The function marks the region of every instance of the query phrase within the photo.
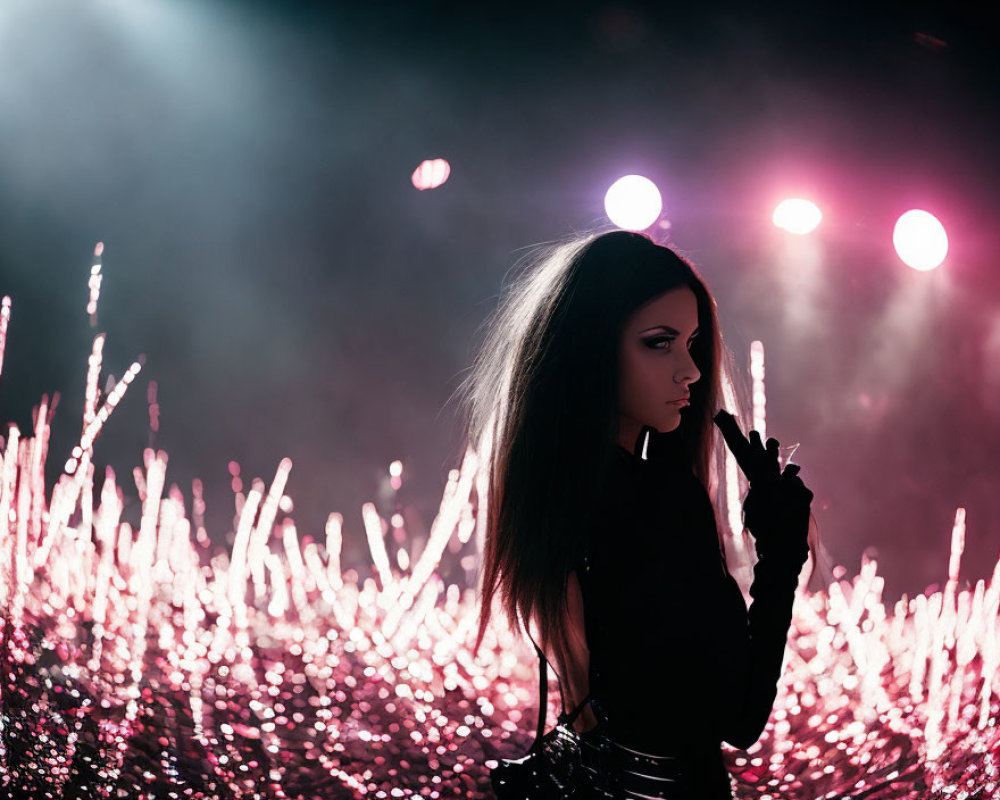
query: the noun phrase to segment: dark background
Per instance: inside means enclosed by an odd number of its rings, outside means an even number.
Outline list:
[[[360,508],[369,499],[391,514],[387,465],[400,458],[406,471],[398,501],[417,537],[434,516],[448,470],[459,465],[461,441],[452,395],[475,350],[478,326],[495,305],[505,275],[527,246],[603,224],[603,192],[621,174],[644,173],[662,188],[671,242],[692,258],[717,296],[727,342],[743,366],[753,338],[767,349],[768,435],[795,442],[825,547],[853,575],[865,550],[878,556],[890,599],[944,581],[955,508],[969,512],[963,581],[989,577],[1000,549],[997,448],[1000,438],[1000,279],[997,268],[998,139],[996,21],[951,4],[781,5],[639,3],[314,3],[6,0],[0,8],[0,292],[14,299],[0,390],[0,417],[26,430],[41,393],[60,392],[48,468],[53,482],[79,434],[87,356],[94,333],[107,331],[102,383],[144,353],[145,366],[96,443],[98,474],[110,463],[129,492],[131,470],[148,444],[147,382],[157,382],[161,429],[151,441],[170,455],[168,477],[189,497],[193,477],[204,480],[210,534],[221,544],[233,520],[228,461],[269,482],[281,457],[294,460],[289,488],[300,533],[318,538],[330,510],[344,513],[347,563],[367,563]],[[921,274],[901,265],[890,243],[894,220],[913,206],[933,211],[947,227],[952,249],[940,270]],[[817,200],[826,215],[816,235],[792,241],[769,223],[776,201],[801,194]],[[85,311],[91,251],[98,240],[105,243],[99,323],[92,329]],[[417,192],[409,176],[423,158],[448,158],[452,177],[437,191]]]

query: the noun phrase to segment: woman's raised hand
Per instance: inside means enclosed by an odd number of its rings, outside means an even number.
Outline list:
[[[764,446],[758,431],[751,430],[748,438],[744,436],[733,416],[724,410],[719,410],[714,419],[739,466],[750,482],[750,489],[743,503],[744,523],[754,536],[758,555],[763,556],[764,552],[780,554],[804,560],[808,552],[807,537],[811,502],[814,496],[798,475],[800,466],[788,463],[782,472],[778,458],[779,441],[770,437]]]
[[[721,408],[714,417],[714,421],[721,432],[739,467],[751,483],[763,483],[777,480],[781,474],[778,457],[779,442],[772,437],[767,440],[766,446],[762,444],[759,432],[755,430],[750,431],[749,438],[743,435],[733,415]]]

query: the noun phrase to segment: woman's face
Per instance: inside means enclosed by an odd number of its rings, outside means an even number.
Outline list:
[[[631,453],[643,425],[649,425],[662,433],[674,430],[680,423],[685,403],[674,402],[689,395],[689,385],[698,380],[700,374],[688,350],[698,332],[697,301],[694,293],[689,287],[680,287],[659,295],[636,310],[626,322],[619,344],[619,443]]]

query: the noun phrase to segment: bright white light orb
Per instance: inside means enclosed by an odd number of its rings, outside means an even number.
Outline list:
[[[606,193],[604,202],[607,215],[612,222],[620,228],[632,231],[642,231],[650,227],[658,218],[662,210],[662,198],[655,184],[649,179],[639,175],[627,175],[614,182]]]
[[[794,234],[803,235],[810,233],[817,228],[822,219],[822,214],[818,206],[808,200],[798,198],[784,199],[775,209],[772,218],[774,225]]]
[[[415,188],[422,191],[437,188],[447,181],[450,174],[450,164],[446,159],[439,158],[424,160],[411,175],[411,181]]]
[[[904,263],[916,270],[926,271],[936,268],[943,262],[948,250],[948,238],[944,227],[938,219],[928,212],[922,210],[914,209],[902,214],[895,226],[893,234],[893,243],[897,253]]]

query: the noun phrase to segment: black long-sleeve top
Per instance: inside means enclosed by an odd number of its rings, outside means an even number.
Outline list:
[[[717,776],[722,765],[720,741],[746,749],[759,738],[773,708],[802,560],[778,556],[755,563],[749,611],[739,587],[724,565],[712,505],[705,487],[683,461],[676,432],[662,434],[644,427],[631,454],[618,445],[616,465],[588,534],[587,557],[578,572],[583,599],[587,641],[590,652],[590,689],[609,717],[608,735],[625,745],[651,754],[704,757]]]

